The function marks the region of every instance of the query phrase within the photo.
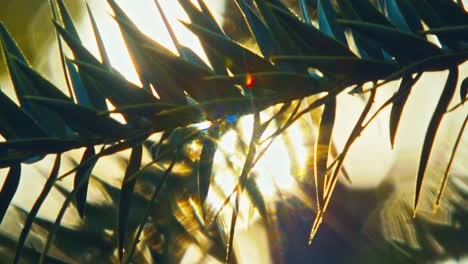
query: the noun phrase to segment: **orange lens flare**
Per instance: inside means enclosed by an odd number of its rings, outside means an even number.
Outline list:
[[[245,83],[246,87],[250,88],[253,87],[254,83],[254,78],[252,74],[248,73],[246,76],[246,78]]]

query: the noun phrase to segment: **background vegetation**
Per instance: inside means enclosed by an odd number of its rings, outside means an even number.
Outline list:
[[[2,255],[13,262],[87,262],[179,262],[193,249],[203,256],[200,261],[242,262],[242,251],[236,250],[235,237],[241,222],[259,223],[268,234],[268,256],[278,262],[298,262],[313,259],[325,262],[409,262],[462,257],[466,251],[462,242],[466,237],[466,170],[459,177],[451,175],[450,168],[463,136],[467,114],[463,104],[467,95],[466,72],[458,68],[468,57],[466,33],[468,18],[462,1],[358,0],[281,2],[277,0],[229,1],[224,28],[217,23],[204,1],[179,1],[192,22],[184,25],[200,38],[208,62],[179,42],[170,25],[166,24],[178,53],[172,52],[143,34],[116,2],[109,1],[141,83],[141,87],[129,81],[112,66],[90,9],[87,14],[91,20],[99,53],[97,57],[85,48],[65,3],[52,0],[53,24],[59,37],[61,61],[66,82],[60,89],[34,70],[26,58],[35,54],[31,40],[18,34],[19,46],[14,40],[15,32],[0,24],[0,36],[3,53],[16,97],[10,98],[0,91],[0,132],[5,141],[0,144],[0,167],[9,168],[0,195],[0,213],[3,228],[21,219],[19,237],[7,231],[2,237]],[[390,144],[394,146],[400,121],[413,89],[421,75],[448,70],[445,84],[439,87],[440,96],[432,109],[421,149],[417,172],[409,183],[412,191],[394,192],[392,182],[384,182],[374,191],[352,191],[338,181],[339,176],[352,179],[343,166],[352,145],[383,108],[390,108],[389,125]],[[289,148],[283,158],[292,162],[300,156],[287,140],[289,131],[296,125],[315,136],[309,142],[306,173],[296,179],[297,194],[273,199],[269,198],[255,168],[275,140],[284,140]],[[44,159],[53,161],[45,174],[47,180],[31,208],[25,209],[11,203],[27,167]],[[443,171],[427,172],[436,136],[445,117],[455,111],[464,113],[463,119],[457,121],[457,135],[444,156]],[[333,137],[338,121],[336,113],[341,106],[337,96],[350,93],[366,102],[343,145],[338,147]],[[118,157],[125,173],[112,181],[95,173],[95,167],[109,156]],[[56,191],[65,199],[54,222],[37,216],[42,205]],[[240,166],[230,158],[236,154],[225,154],[224,167],[219,167],[223,138],[233,130],[238,138],[234,146],[239,155]],[[385,101],[377,105],[376,96],[384,84],[399,80],[399,89]],[[61,224],[69,207],[76,211],[81,220],[75,227]],[[232,191],[225,191],[217,179],[226,171],[235,176]],[[436,216],[417,208],[428,206],[443,211]],[[82,157],[72,159],[66,154],[81,149]],[[92,194],[106,197],[106,202],[92,202]],[[423,186],[429,173],[438,180]],[[211,193],[221,193],[219,201],[209,200]],[[315,241],[310,249],[306,249],[308,239]],[[63,169],[65,161],[72,164],[72,168]],[[71,187],[64,183],[71,177]],[[401,167],[396,173],[407,173]],[[335,246],[344,254],[336,254]],[[24,24],[31,16],[25,15]]]

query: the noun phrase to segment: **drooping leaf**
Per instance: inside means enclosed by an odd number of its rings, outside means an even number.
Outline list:
[[[327,185],[327,179],[326,175],[328,166],[328,162],[332,143],[332,137],[336,114],[336,98],[333,98],[325,104],[320,123],[317,138],[315,145],[314,163],[315,181],[318,200],[318,204],[322,206],[324,201]]]
[[[21,163],[13,164],[10,168],[7,176],[0,191],[0,223],[1,223],[10,204],[17,190],[19,184],[21,173]]]
[[[78,188],[76,191],[76,203],[78,212],[81,218],[84,219],[85,213],[85,209],[87,202],[87,197],[89,181],[90,176],[95,165],[97,160],[95,160],[88,162],[90,158],[96,155],[95,151],[94,146],[89,146],[91,147],[87,147],[82,157],[80,164],[86,162],[86,165],[82,165],[77,169],[74,180],[74,189]],[[81,181],[85,181],[85,183],[80,186]]]
[[[201,204],[205,204],[204,203],[208,194],[209,189],[211,182],[211,177],[213,173],[212,171],[213,167],[214,157],[217,147],[217,142],[219,135],[219,128],[215,125],[211,127],[208,133],[208,138],[204,140],[200,156],[198,170],[198,181],[200,200]]]
[[[122,260],[123,255],[126,242],[127,225],[128,217],[129,219],[130,208],[132,205],[132,198],[135,185],[138,178],[133,176],[140,170],[142,158],[142,145],[138,145],[132,149],[129,163],[126,170],[121,189],[119,206],[118,229],[118,245],[119,259]]]
[[[59,172],[61,161],[61,154],[57,154],[54,163],[53,167],[49,176],[40,194],[36,200],[33,206],[29,212],[26,219],[22,230],[17,243],[15,257],[13,263],[19,263],[22,251],[25,245],[26,239],[30,231],[38,212],[46,198],[49,194],[53,187]]]
[[[390,132],[390,140],[392,148],[393,148],[398,127],[399,123],[405,104],[409,97],[411,90],[417,79],[413,79],[410,75],[404,75],[399,88],[395,95],[395,99],[392,106],[390,116],[390,122],[389,126]]]
[[[456,86],[459,74],[458,66],[452,66],[449,70],[449,72],[446,83],[438,103],[432,116],[425,136],[420,159],[416,181],[415,193],[414,206],[414,212],[415,214],[419,200],[425,173],[426,169],[430,156],[433,144],[440,124],[449,104],[450,104],[456,89]]]

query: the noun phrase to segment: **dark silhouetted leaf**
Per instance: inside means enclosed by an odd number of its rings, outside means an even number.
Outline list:
[[[78,105],[65,101],[40,97],[27,97],[31,100],[35,101],[44,105],[57,112],[66,121],[68,125],[82,136],[86,137],[93,136],[97,136],[105,138],[113,137],[118,138],[123,138],[130,135],[130,130],[127,126],[123,125],[106,115],[100,115],[93,109],[83,106]]]
[[[88,188],[89,182],[89,178],[95,165],[98,160],[94,160],[90,162],[88,161],[96,155],[94,148],[94,146],[89,146],[91,147],[87,147],[82,157],[80,164],[87,162],[87,165],[82,165],[77,169],[74,180],[74,188],[76,188],[76,202],[78,213],[83,220],[85,213],[85,209],[86,205]],[[83,185],[80,186],[81,181],[86,181]]]
[[[327,184],[327,179],[326,175],[328,166],[328,163],[332,141],[333,128],[335,123],[336,111],[336,98],[333,98],[325,104],[321,119],[315,147],[314,161],[315,181],[318,200],[318,205],[323,205]]]
[[[354,30],[358,31],[379,42],[382,46],[385,49],[399,60],[401,59],[405,62],[405,59],[416,60],[420,60],[429,57],[440,55],[441,51],[438,47],[422,38],[387,27],[375,24],[366,23],[357,21],[339,20],[340,23],[350,27]]]
[[[344,34],[344,30],[340,25],[336,23],[336,14],[329,0],[319,0],[317,3],[319,26],[320,30],[329,36],[334,38],[342,44],[346,46],[347,42]]]
[[[393,101],[393,105],[391,109],[389,129],[390,129],[390,140],[392,148],[393,148],[398,127],[399,123],[405,104],[409,97],[412,88],[416,81],[416,79],[414,79],[409,75],[404,75],[399,88],[395,95],[395,100]]]
[[[22,251],[25,245],[26,239],[30,231],[34,221],[40,208],[52,189],[57,178],[59,172],[61,161],[61,154],[57,154],[53,167],[49,176],[39,196],[36,200],[33,206],[29,212],[20,235],[17,243],[15,256],[14,263],[19,263]]]
[[[19,184],[21,173],[21,164],[17,163],[12,165],[9,170],[8,174],[3,184],[2,188],[0,192],[0,223],[1,223],[10,204],[17,190]]]
[[[304,53],[308,55],[333,56],[340,56],[353,57],[355,56],[346,46],[312,26],[302,22],[295,17],[287,13],[276,8],[272,8],[272,11],[282,24],[287,29],[289,38],[296,38],[296,43],[302,43],[301,48]]]
[[[102,61],[103,64],[109,67],[111,66],[110,60],[106,51],[105,46],[98,28],[97,24],[88,4],[86,2],[86,6],[88,14],[90,19],[94,34],[97,44]]]
[[[210,48],[216,50],[223,55],[225,66],[227,67],[236,73],[242,73],[256,71],[270,71],[274,69],[272,65],[261,57],[242,47],[238,44],[222,35],[216,34],[215,32],[209,31],[199,25],[193,24],[184,24],[204,42],[210,45]]]
[[[449,70],[449,72],[445,86],[443,90],[440,98],[435,110],[432,116],[426,133],[423,145],[418,169],[415,191],[414,207],[413,209],[415,214],[417,207],[421,191],[426,168],[430,157],[432,147],[435,140],[435,137],[444,114],[447,110],[447,108],[451,101],[455,92],[459,73],[457,66],[452,66]]]
[[[0,90],[0,103],[1,107],[0,112],[0,134],[7,139],[21,138],[36,137],[46,137],[47,135],[43,130],[31,116],[18,106]]]
[[[407,32],[411,32],[411,28],[410,27],[407,23],[402,13],[401,12],[396,0],[385,0],[385,8],[387,15],[390,20],[399,30]]]
[[[131,154],[129,163],[126,170],[121,189],[119,206],[118,231],[118,245],[119,259],[122,260],[123,255],[125,246],[127,229],[127,221],[129,217],[130,209],[132,205],[132,198],[135,185],[138,178],[133,176],[140,170],[142,157],[142,144],[133,148]]]
[[[210,128],[208,134],[208,138],[204,140],[202,150],[200,155],[198,171],[198,181],[200,200],[201,204],[205,204],[204,203],[208,194],[209,189],[211,182],[211,178],[213,166],[213,162],[214,156],[216,152],[217,146],[217,142],[219,135],[219,128],[215,125]]]
[[[270,31],[263,22],[246,2],[245,0],[235,0],[238,6],[244,16],[248,26],[254,37],[264,57],[268,59],[273,55],[278,53],[278,45],[274,39]]]

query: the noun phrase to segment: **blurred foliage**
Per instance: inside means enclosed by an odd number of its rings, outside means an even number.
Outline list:
[[[68,95],[48,81],[31,66],[21,49],[33,53],[28,36],[18,44],[13,37],[16,29],[0,23],[0,37],[3,53],[19,104],[0,91],[0,133],[6,140],[0,144],[0,167],[10,169],[0,193],[0,220],[8,220],[7,208],[12,208],[26,223],[17,245],[14,238],[2,236],[5,259],[19,262],[21,255],[29,263],[39,257],[39,262],[94,262],[104,260],[110,262],[178,262],[190,245],[195,244],[205,253],[221,261],[234,262],[233,243],[241,195],[245,191],[267,224],[271,224],[267,205],[250,173],[268,145],[262,137],[272,123],[278,124],[271,140],[281,135],[302,116],[324,105],[324,110],[315,124],[319,130],[312,163],[314,168],[308,183],[315,182],[314,190],[307,195],[316,198],[314,212],[308,211],[312,225],[310,240],[316,235],[326,213],[345,214],[343,209],[330,204],[345,157],[353,143],[375,116],[368,118],[378,88],[391,81],[403,79],[399,89],[381,108],[391,105],[390,134],[393,142],[406,101],[421,73],[448,70],[449,74],[433,114],[424,140],[412,205],[398,209],[416,212],[431,151],[440,124],[451,102],[466,100],[466,89],[457,87],[459,76],[458,66],[468,59],[468,15],[460,2],[432,0],[425,1],[405,0],[370,1],[366,0],[302,1],[292,9],[280,0],[233,0],[245,24],[241,28],[250,32],[235,38],[243,43],[247,37],[258,48],[255,52],[232,39],[217,23],[203,1],[197,1],[198,7],[188,0],[178,0],[192,21],[184,25],[200,38],[209,61],[205,62],[189,48],[182,45],[173,37],[178,54],[173,53],[142,33],[114,0],[108,0],[142,84],[139,88],[111,66],[96,24],[93,28],[101,58],[94,57],[83,45],[72,17],[62,0],[52,1],[53,25],[72,54],[59,50],[68,81]],[[211,179],[218,139],[230,127],[236,127],[239,116],[253,114],[253,132],[248,141],[241,143],[245,158],[235,189],[225,204],[234,208],[228,231],[221,225],[206,225],[206,217],[211,213],[205,202],[209,190],[216,187]],[[51,154],[57,155],[44,189],[29,212],[11,204],[25,164],[34,163]],[[346,91],[360,94],[367,102],[343,149],[335,153],[331,137],[335,123],[336,95]],[[449,252],[452,234],[465,234],[466,196],[450,202],[457,209],[452,218],[456,228],[424,222],[412,228],[418,242],[432,244],[435,236],[444,255],[459,255],[459,251]],[[129,149],[133,152],[126,164],[125,174],[120,187],[113,186],[93,175],[93,169],[100,159]],[[35,217],[37,212],[52,189],[58,189],[66,199],[54,224]],[[62,153],[81,148],[87,149],[73,170],[58,176]],[[395,243],[395,247],[376,252],[391,255],[394,249],[402,250],[410,260],[424,259],[432,255],[415,247]],[[112,198],[108,204],[95,205],[89,202],[87,190],[94,181]],[[83,222],[76,230],[60,224],[69,205],[76,208]],[[449,180],[447,168],[445,185],[431,189],[440,194],[464,187]],[[72,190],[60,186],[60,179],[75,173]],[[278,226],[292,214],[278,205]],[[279,104],[270,119],[260,118],[260,111]],[[151,151],[153,163],[142,164],[143,149]],[[125,122],[119,122],[111,117],[110,113],[121,113]],[[436,35],[440,45],[430,42],[427,35]],[[189,168],[182,174],[174,169],[181,164]],[[363,90],[363,83],[374,82],[373,88]],[[87,245],[87,250],[75,246],[75,240]],[[200,129],[198,123],[210,121],[209,127]],[[191,143],[199,146],[197,151],[187,151]],[[154,134],[159,134],[159,141],[147,140]],[[105,101],[111,102],[116,109],[110,110]],[[32,15],[23,14],[27,25]],[[311,100],[302,108],[305,97]],[[10,12],[17,4],[9,4]]]

